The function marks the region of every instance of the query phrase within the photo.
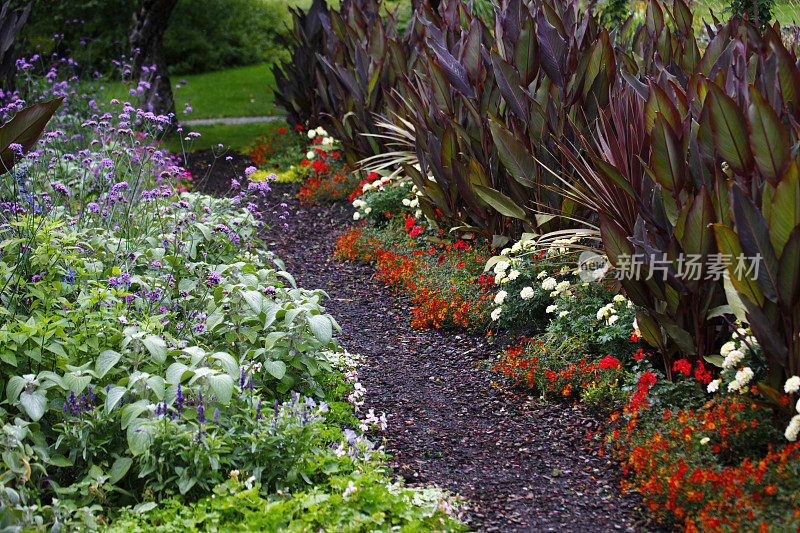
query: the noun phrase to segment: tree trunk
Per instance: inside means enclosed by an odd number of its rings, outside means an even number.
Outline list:
[[[137,82],[137,91],[140,107],[161,115],[170,115],[174,126],[175,106],[172,90],[167,70],[166,60],[163,48],[163,37],[171,14],[178,0],[142,0],[138,13],[134,14],[133,26],[130,36],[130,43],[133,50],[133,76]]]

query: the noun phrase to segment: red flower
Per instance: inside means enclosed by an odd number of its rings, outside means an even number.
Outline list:
[[[301,125],[297,125],[295,128],[295,130],[302,130],[303,128]]]
[[[371,172],[370,174],[369,172],[368,178],[370,181],[374,181],[381,177],[376,173],[375,172]]]
[[[416,222],[414,218],[410,216],[408,216],[405,220],[405,229],[408,233],[415,224],[415,222]]]
[[[648,371],[642,374],[637,382],[637,389],[641,392],[647,392],[648,389],[654,385],[656,381],[656,377],[653,373]]]
[[[304,167],[306,167],[310,165],[311,163],[310,161],[306,159],[301,162],[301,166]]]
[[[606,356],[599,361],[599,368],[604,369],[617,369],[621,368],[621,364],[620,364],[619,360],[611,356]]]
[[[632,352],[632,354],[635,360],[638,361],[647,356],[644,354],[643,349],[640,348],[637,352]]]
[[[283,128],[279,128],[278,131],[279,134],[286,134],[287,132],[287,130],[286,129],[282,127]]]
[[[464,263],[463,261],[459,261],[457,265],[457,267],[462,268],[466,265]]]
[[[678,359],[673,364],[673,371],[680,372],[687,376],[689,376],[691,372],[692,365],[685,359]]]
[[[637,343],[638,343],[638,337],[636,333],[635,332],[631,335],[630,339],[632,342]]]
[[[421,232],[422,234],[424,230],[422,226],[415,226],[408,235],[413,238],[420,234]]]

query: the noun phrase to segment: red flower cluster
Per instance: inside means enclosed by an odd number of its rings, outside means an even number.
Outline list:
[[[606,356],[599,361],[599,368],[604,369],[620,369],[621,367],[620,361],[618,359],[611,356]]]

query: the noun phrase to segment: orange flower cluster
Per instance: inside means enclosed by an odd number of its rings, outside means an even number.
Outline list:
[[[357,184],[357,180],[346,165],[342,165],[341,170],[337,170],[337,165],[326,163],[327,158],[340,159],[340,153],[334,152],[329,155],[323,150],[315,149],[319,157],[312,162],[305,159],[301,164],[305,166],[311,166],[313,170],[302,187],[297,196],[303,203],[315,205],[321,202],[330,202],[347,198]]]
[[[391,249],[381,241],[365,235],[363,229],[349,228],[338,242],[334,255],[338,259],[365,263],[374,262],[377,277],[398,290],[409,294],[414,300],[412,326],[420,328],[467,328],[485,323],[491,295],[474,283],[474,290],[466,294],[457,294],[451,283],[452,278],[442,279],[442,273],[453,264],[458,269],[467,268],[465,261],[471,256],[473,270],[481,263],[471,250],[465,249],[463,244],[455,243],[417,247],[412,240],[406,244],[412,249],[408,254],[403,250]],[[471,280],[466,284],[473,285]]]
[[[598,381],[602,367],[597,364],[590,364],[585,357],[576,363],[571,363],[568,367],[556,370],[539,367],[539,354],[546,354],[547,348],[543,342],[525,338],[518,347],[506,351],[501,357],[500,361],[495,365],[494,370],[514,379],[516,385],[534,388],[538,387],[547,396],[553,396],[558,395],[565,398],[571,397],[573,393]],[[613,368],[608,370],[612,371],[617,369]]]
[[[710,401],[700,410],[681,410],[674,414],[669,411],[664,412],[660,431],[645,435],[637,429],[640,409],[626,407],[627,423],[624,429],[617,427],[626,418],[615,412],[610,418],[615,429],[605,440],[612,443],[614,456],[623,462],[623,473],[633,481],[623,481],[623,490],[636,490],[644,496],[645,502],[653,512],[667,512],[682,522],[687,531],[727,531],[750,530],[769,531],[772,526],[789,526],[786,520],[793,520],[792,530],[800,526],[800,495],[796,478],[800,467],[800,443],[788,445],[778,452],[770,447],[765,457],[757,461],[747,457],[734,466],[723,467],[713,456],[728,457],[731,439],[756,426],[758,406],[741,398],[727,396]],[[775,509],[787,509],[787,503],[796,510],[793,517],[777,516]]]
[[[276,152],[276,150],[283,149],[280,141],[282,137],[287,134],[287,130],[283,127],[278,129],[273,129],[271,137],[275,137],[275,139],[268,138],[267,136],[261,136],[250,149],[249,153],[255,166],[260,167],[264,166]]]

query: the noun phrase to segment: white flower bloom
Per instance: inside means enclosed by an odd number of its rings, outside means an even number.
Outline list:
[[[744,357],[744,353],[739,350],[731,350],[727,355],[724,360],[722,365],[725,370],[732,368],[742,361]]]
[[[800,414],[793,416],[785,431],[785,438],[791,442],[797,441],[798,433],[800,433]]]
[[[569,311],[564,310],[566,311],[561,311],[558,315],[559,318],[562,318],[568,315],[569,313]]]
[[[511,248],[504,248],[501,252],[501,254],[499,255],[506,256],[511,252]]]
[[[740,383],[741,386],[744,386],[752,380],[754,376],[754,373],[750,367],[744,367],[735,374],[735,380]]]
[[[553,304],[553,305],[548,306],[546,309],[546,313],[552,313],[558,310],[558,306]]]
[[[359,220],[361,216],[359,212],[358,211],[353,214],[353,220]]]
[[[608,323],[609,325],[613,325],[619,318],[619,316],[617,315],[611,315],[608,319]]]
[[[734,380],[735,381],[731,381],[728,385],[728,391],[731,392],[739,391],[741,389],[741,385],[738,381]]]
[[[785,383],[784,387],[784,391],[789,394],[797,392],[800,390],[800,377],[796,376],[791,376]]]
[[[510,263],[508,261],[502,260],[498,262],[497,262],[494,267],[494,271],[496,274],[500,273],[504,273],[510,267]]]
[[[496,274],[494,280],[495,284],[500,284],[504,278],[504,273],[501,272]]]
[[[705,445],[709,443],[710,442],[710,438],[708,437],[703,437],[700,442],[701,445]]]
[[[548,276],[548,275],[547,271],[542,270],[537,276],[537,279],[541,280],[542,279]]]
[[[618,294],[613,297],[613,301],[616,303],[621,303],[626,301],[626,300],[625,296]]]
[[[722,345],[720,349],[720,355],[725,358],[728,354],[728,353],[736,349],[736,345],[733,341],[729,341]]]
[[[406,198],[405,197],[402,201],[402,204],[405,206],[410,207],[411,201],[410,199]]]
[[[522,244],[518,241],[511,247],[511,253],[515,253],[519,252],[522,248]]]
[[[314,129],[310,129],[307,134],[309,139],[312,139],[316,137],[316,130]]]
[[[372,208],[370,207],[368,207],[364,210],[365,214],[369,214],[372,210]]]
[[[548,277],[543,281],[541,286],[543,290],[551,291],[556,288],[557,282],[555,278],[551,277]]]
[[[638,323],[637,319],[634,319],[632,326],[635,331],[637,331],[639,330]]]
[[[569,289],[570,285],[571,285],[569,281],[565,280],[556,285],[555,290],[558,294],[565,291]]]
[[[352,203],[353,207],[357,209],[359,209],[366,206],[366,202],[360,199],[355,199]]]
[[[520,292],[520,297],[524,300],[528,300],[532,298],[535,294],[535,292],[533,288],[529,286],[525,286]]]
[[[512,281],[518,278],[520,274],[519,270],[513,269],[508,273],[508,279]]]
[[[708,393],[712,393],[717,392],[721,383],[721,382],[720,378],[712,381],[708,384],[707,389]]]
[[[315,151],[308,151],[306,155],[306,159],[310,160],[314,158],[316,153]]]
[[[507,291],[501,290],[495,295],[494,302],[498,305],[502,305],[507,295]]]
[[[503,308],[499,307],[495,309],[494,309],[491,314],[491,318],[493,321],[497,321],[502,313],[502,309]]]
[[[365,192],[369,191],[372,187],[371,183],[367,182],[369,183],[364,183],[364,185],[362,187],[362,191]]]

